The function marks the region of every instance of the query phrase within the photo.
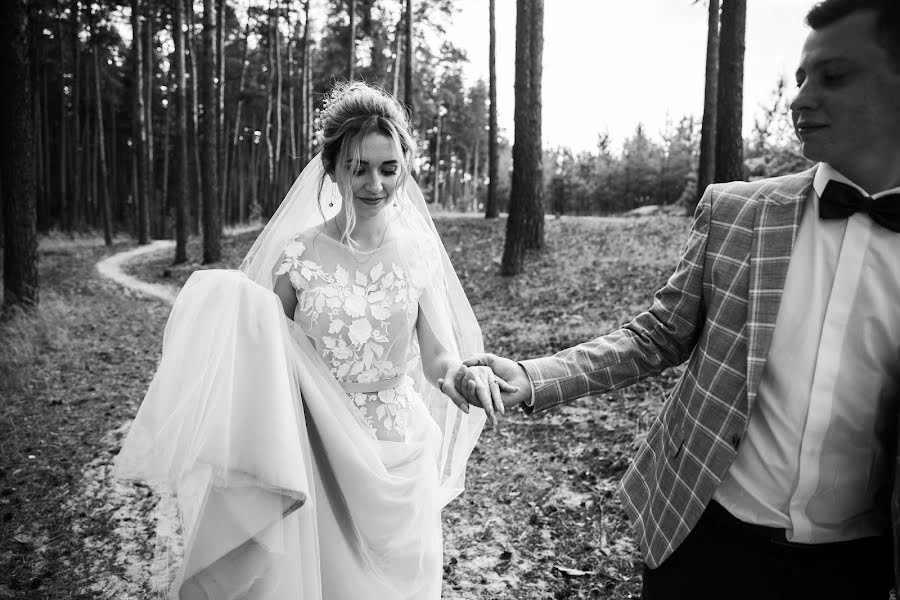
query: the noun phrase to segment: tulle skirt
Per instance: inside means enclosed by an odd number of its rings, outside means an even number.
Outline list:
[[[412,426],[406,443],[372,440],[353,417],[348,398],[308,340],[284,315],[279,298],[237,271],[212,270],[194,273],[179,294],[167,324],[161,362],[116,462],[117,475],[161,485],[174,492],[182,522],[183,559],[169,589],[172,598],[250,599],[254,600],[437,599],[441,594],[442,549],[440,511],[450,495],[438,485],[442,433],[422,403],[413,406]]]

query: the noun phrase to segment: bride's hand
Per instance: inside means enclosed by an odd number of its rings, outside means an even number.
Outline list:
[[[485,412],[489,423],[493,428],[498,422],[498,414],[503,414],[505,409],[500,392],[514,392],[519,389],[510,385],[504,380],[497,377],[489,367],[481,366],[448,369],[447,379],[455,389],[455,391],[463,396],[468,403],[481,407]]]

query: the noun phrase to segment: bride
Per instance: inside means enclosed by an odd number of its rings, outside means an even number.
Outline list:
[[[466,368],[460,360],[482,349],[481,333],[410,172],[416,150],[404,109],[386,93],[359,82],[337,86],[320,115],[322,151],[305,168],[237,271],[212,270],[194,273],[179,294],[166,327],[161,363],[115,464],[118,476],[161,484],[175,492],[181,517],[185,552],[169,592],[180,599],[438,599],[441,594],[442,555],[441,508],[463,491],[466,462],[486,421],[504,410],[499,391],[515,391],[484,368]],[[452,384],[459,374],[485,411],[473,411]]]

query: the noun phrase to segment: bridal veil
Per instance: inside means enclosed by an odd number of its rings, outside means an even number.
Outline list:
[[[115,464],[118,476],[152,482],[175,494],[182,523],[183,559],[170,587],[172,597],[186,597],[198,590],[218,599],[313,600],[352,597],[395,599],[440,598],[441,509],[464,489],[466,463],[486,421],[482,410],[465,414],[423,378],[420,365],[412,375],[428,418],[406,443],[374,440],[357,423],[346,394],[302,330],[284,316],[281,303],[271,289],[285,246],[293,236],[337,214],[342,198],[317,157],[308,163],[238,269],[196,271],[179,293],[166,326],[161,362]],[[483,349],[480,330],[414,180],[410,176],[386,209],[403,242],[404,252],[414,257],[425,288],[418,307],[444,346],[464,358]],[[199,578],[214,565],[224,578],[203,583]]]

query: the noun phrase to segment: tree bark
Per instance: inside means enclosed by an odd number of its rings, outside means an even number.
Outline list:
[[[99,60],[99,46],[95,44],[93,60],[94,66],[96,116],[98,127],[98,144],[100,173],[99,180],[100,193],[102,200],[98,198],[102,204],[104,239],[107,247],[111,247],[113,242],[112,233],[112,216],[111,201],[109,191],[109,180],[105,149],[105,139],[103,127],[103,118]]]
[[[235,108],[233,133],[229,163],[229,168],[226,176],[230,178],[232,183],[229,187],[233,189],[236,184],[238,187],[239,202],[238,219],[243,220],[244,216],[241,207],[242,183],[239,179],[242,175],[243,166],[239,160],[239,149],[240,129],[247,69],[248,65],[249,39],[251,24],[249,14],[244,32],[244,44],[241,62],[241,72],[238,87],[237,100]]]
[[[154,210],[157,196],[155,170],[154,125],[153,121],[154,77],[154,39],[155,35],[154,0],[146,0],[144,33],[145,37],[145,55],[144,66],[146,99],[145,106],[146,141],[145,152],[145,166],[147,185],[146,195],[148,206],[148,220],[150,229],[159,235],[160,225],[152,215],[157,214]]]
[[[59,183],[60,187],[58,199],[58,213],[57,217],[60,228],[64,231],[68,229],[68,225],[66,221],[67,213],[68,180],[67,155],[69,151],[67,133],[69,125],[68,112],[68,100],[66,92],[65,78],[60,76],[60,125],[59,130],[60,134],[59,145]],[[63,32],[62,16],[59,15],[57,25],[60,66],[60,73],[64,74],[66,69],[65,42]],[[70,35],[76,35],[73,30]]]
[[[301,67],[302,71],[301,76],[301,95],[300,102],[301,106],[300,117],[300,144],[304,160],[309,157],[312,136],[311,131],[310,95],[311,80],[309,52],[309,18],[310,0],[306,0],[304,7],[304,31],[302,41]]]
[[[175,77],[174,94],[176,111],[175,115],[174,182],[174,199],[169,204],[174,204],[176,211],[176,248],[174,260],[175,264],[187,262],[186,250],[190,220],[189,191],[188,183],[190,175],[188,164],[188,139],[187,116],[188,112],[184,28],[185,21],[184,0],[173,0],[174,8],[174,19],[172,35],[174,40],[175,54]]]
[[[219,207],[220,215],[223,214],[227,192],[227,152],[228,146],[226,138],[225,89],[225,79],[226,59],[224,47],[225,43],[225,6],[226,0],[216,0],[217,22],[216,50],[217,64],[217,93],[216,108],[217,122],[216,129],[219,173],[218,177],[219,187]]]
[[[697,180],[697,192],[693,206],[688,206],[688,211],[691,215],[706,189],[715,179],[716,115],[718,80],[719,40],[719,17],[720,7],[719,0],[709,0],[707,47],[705,70],[705,82],[704,109],[702,121]]]
[[[81,172],[83,161],[82,141],[83,135],[81,121],[81,88],[79,35],[80,29],[80,5],[78,0],[71,0],[70,12],[72,32],[71,45],[73,82],[72,80],[73,108],[72,112],[73,118],[72,128],[73,132],[72,189],[72,199],[70,209],[70,213],[67,218],[70,230],[78,225],[80,211],[83,201],[83,196]]]
[[[299,17],[295,25],[291,30],[290,40],[287,46],[288,62],[288,77],[287,81],[288,95],[288,128],[290,148],[290,157],[297,157],[297,137],[295,111],[295,85],[296,73],[295,50],[299,40],[300,34],[300,24]]]
[[[348,0],[349,28],[348,36],[347,77],[348,81],[353,81],[355,73],[356,51],[356,17],[355,0]]]
[[[543,45],[543,0],[517,0],[515,89],[513,167],[509,215],[507,223],[505,244],[500,273],[507,276],[519,274],[523,268],[525,248],[538,249],[543,246],[543,233],[544,229],[541,108],[542,51]]]
[[[219,173],[218,162],[217,132],[218,128],[217,106],[218,96],[217,90],[216,33],[217,25],[215,0],[204,0],[202,46],[203,44],[203,152],[202,175],[204,203],[203,208],[203,263],[207,264],[221,261],[221,240],[222,224],[218,188],[218,177]]]
[[[5,0],[0,6],[0,62],[5,91],[0,96],[0,135],[4,141],[6,151],[0,154],[0,182],[2,186],[2,201],[4,244],[3,283],[4,287],[3,308],[36,306],[39,300],[37,257],[36,206],[34,151],[33,91],[30,60],[31,44],[28,4],[26,0]]]
[[[267,166],[263,197],[264,198],[265,214],[268,218],[274,211],[271,208],[274,185],[274,177],[275,161],[272,139],[272,125],[273,99],[275,84],[275,34],[273,29],[277,26],[272,23],[272,16],[270,16],[268,35],[269,39],[268,50],[268,62],[267,101],[264,133],[267,152]]]
[[[170,146],[170,136],[172,116],[172,112],[175,110],[172,92],[172,88],[174,83],[174,79],[171,75],[171,65],[170,67],[170,74],[166,97],[165,115],[161,145],[163,153],[163,158],[161,182],[161,190],[159,206],[160,231],[159,233],[161,240],[169,237],[169,180],[170,158],[171,151]],[[174,61],[169,64],[174,65]]]
[[[414,57],[413,48],[414,44],[413,29],[413,15],[412,4],[413,0],[406,0],[406,9],[405,24],[406,30],[405,41],[404,82],[404,102],[409,113],[410,123],[414,125],[415,112],[414,105],[413,73],[414,67]]]
[[[140,0],[131,0],[131,7],[132,12],[131,19],[133,34],[132,40],[134,92],[133,117],[133,149],[136,159],[134,163],[136,169],[137,185],[136,189],[137,197],[137,236],[139,244],[147,244],[150,240],[150,224],[149,195],[146,162],[147,135],[146,122],[144,86],[142,40],[142,26],[140,18]],[[98,122],[98,127],[102,127],[102,122]]]
[[[195,30],[194,25],[194,13],[192,0],[185,0],[186,6],[187,27],[186,46],[189,59],[188,70],[189,68],[190,116],[189,124],[190,130],[189,146],[192,180],[191,190],[193,201],[193,229],[195,234],[201,234],[201,218],[204,199],[202,187],[202,169],[200,153],[201,146],[199,116],[199,104],[197,54],[194,39]]]
[[[441,110],[443,107],[439,105],[436,120],[433,168],[433,181],[432,202],[436,208],[440,201],[440,174],[441,170],[440,166],[442,127],[442,117]]]
[[[746,13],[746,0],[722,0],[717,102],[716,146],[715,159],[715,182],[726,182],[744,179],[742,125],[743,83]]]
[[[499,171],[498,124],[497,94],[496,59],[496,17],[495,0],[489,0],[489,126],[488,149],[488,186],[485,207],[485,218],[492,219],[499,217],[499,204],[498,193]]]
[[[395,28],[392,68],[392,94],[395,98],[399,97],[400,74],[401,62],[401,54],[403,46],[403,29],[405,18],[402,12]]]

